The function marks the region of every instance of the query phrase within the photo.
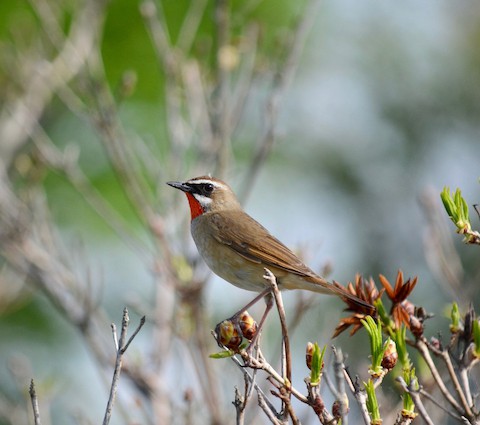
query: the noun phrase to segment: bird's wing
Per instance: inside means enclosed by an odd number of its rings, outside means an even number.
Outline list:
[[[315,276],[314,272],[305,265],[293,252],[277,239],[270,234],[265,228],[243,211],[224,211],[220,214],[216,213],[212,213],[212,222],[216,230],[213,234],[217,241],[226,245],[248,260],[264,265],[278,268],[298,275],[307,276]]]
[[[243,211],[224,211],[220,214],[212,212],[211,222],[213,226],[213,237],[219,242],[226,245],[246,259],[266,267],[273,267],[304,277],[317,286],[316,292],[324,292],[334,294],[350,300],[359,306],[375,311],[373,306],[342,288],[334,286],[318,276],[301,261],[296,255],[277,239],[271,235],[266,229]],[[302,287],[302,289],[315,290],[310,287]],[[317,290],[321,288],[327,291]]]

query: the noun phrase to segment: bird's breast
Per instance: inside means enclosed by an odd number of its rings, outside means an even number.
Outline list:
[[[243,289],[260,292],[269,284],[263,278],[264,272],[263,265],[248,260],[241,256],[228,246],[219,242],[213,235],[213,231],[205,217],[199,216],[191,222],[191,233],[200,254],[211,270],[217,275],[234,285]]]

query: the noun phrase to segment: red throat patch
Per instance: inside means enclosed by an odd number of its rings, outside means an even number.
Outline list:
[[[192,220],[201,215],[205,212],[204,211],[201,205],[197,200],[192,194],[187,192],[186,195],[189,203],[191,214],[191,220]]]

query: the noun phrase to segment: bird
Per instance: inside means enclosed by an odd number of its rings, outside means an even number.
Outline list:
[[[342,288],[334,285],[310,269],[285,245],[270,233],[266,228],[245,212],[235,194],[228,184],[221,180],[210,176],[204,175],[182,182],[169,180],[168,185],[185,193],[189,204],[191,216],[191,234],[199,253],[211,270],[218,276],[239,288],[260,293],[262,296],[268,293],[271,287],[264,277],[265,268],[271,271],[275,277],[280,290],[288,290],[297,289],[338,296],[351,301],[362,308],[373,309],[373,306]]]

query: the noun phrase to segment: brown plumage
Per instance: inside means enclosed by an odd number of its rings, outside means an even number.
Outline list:
[[[244,289],[259,292],[267,288],[268,284],[263,277],[265,267],[271,270],[275,276],[280,289],[300,289],[329,294],[333,294],[352,301],[366,307],[372,307],[365,302],[328,282],[305,265],[295,254],[244,211],[230,188],[226,183],[208,176],[201,176],[182,183],[170,181],[168,184],[185,192],[189,201],[192,219],[191,232],[199,252],[213,272],[234,285]]]

